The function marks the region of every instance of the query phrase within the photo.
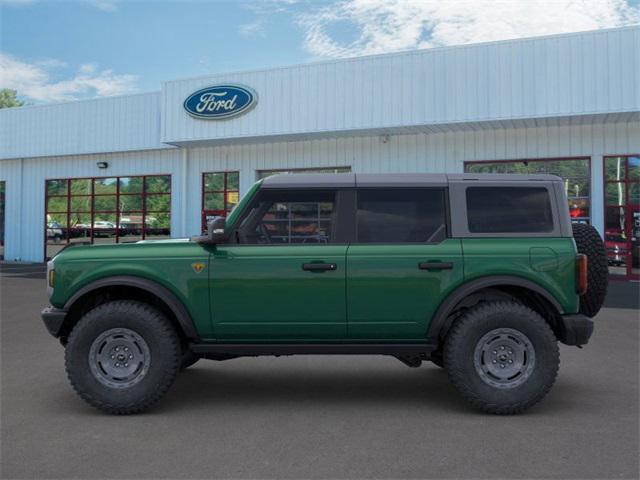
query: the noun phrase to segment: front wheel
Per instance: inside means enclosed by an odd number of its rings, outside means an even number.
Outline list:
[[[559,352],[556,338],[546,321],[538,314],[522,304],[512,301],[486,302],[473,308],[456,322],[447,336],[444,349],[444,364],[451,382],[472,405],[488,413],[501,414],[521,413],[538,402],[549,392],[556,378],[559,366]]]
[[[81,398],[91,405],[105,412],[115,414],[128,414],[142,412],[158,401],[171,386],[178,372],[182,353],[178,336],[172,324],[160,311],[149,305],[136,301],[124,300],[105,303],[86,313],[74,327],[68,339],[65,352],[65,361],[67,374],[72,385]]]

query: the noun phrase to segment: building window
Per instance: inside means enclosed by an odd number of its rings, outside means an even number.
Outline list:
[[[0,260],[4,260],[4,252],[5,230],[5,182],[0,180]]]
[[[468,173],[502,173],[525,174],[553,174],[563,179],[565,191],[567,196],[570,215],[573,222],[586,223],[591,223],[590,202],[590,157],[581,158],[566,158],[494,161],[481,161],[465,162],[464,170]]]
[[[273,175],[280,174],[306,174],[313,173],[311,174],[320,173],[351,173],[351,167],[324,167],[322,168],[314,168],[292,169],[264,170],[257,171],[257,179],[259,180]]]
[[[70,243],[112,243],[133,242],[145,239],[170,237],[171,193],[171,178],[168,174],[147,176],[67,179],[54,179],[46,181],[45,257],[49,258],[55,255],[61,248]]]
[[[202,229],[204,232],[208,221],[217,216],[227,216],[237,204],[239,200],[239,172],[235,171],[231,172],[208,172],[202,174]]]
[[[607,252],[610,274],[630,278],[640,278],[640,155],[632,156],[610,156],[604,158],[604,208],[605,242]]]

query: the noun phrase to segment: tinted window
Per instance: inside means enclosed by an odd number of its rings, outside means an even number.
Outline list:
[[[335,192],[327,191],[288,191],[284,192],[266,192],[262,194],[257,204],[253,206],[242,229],[242,243],[259,244],[326,244],[331,242],[333,237],[335,210]]]
[[[444,189],[402,189],[364,190],[358,191],[357,223],[357,237],[359,243],[421,243],[431,241],[441,241],[446,235]]]
[[[553,230],[553,220],[548,192],[546,188],[536,187],[469,187],[466,192],[468,223],[469,231],[473,233],[524,233],[549,232]]]

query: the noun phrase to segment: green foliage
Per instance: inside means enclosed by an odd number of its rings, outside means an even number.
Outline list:
[[[24,105],[24,102],[17,99],[17,94],[16,90],[14,90],[3,88],[5,89],[0,89],[0,108],[6,108],[19,107]]]

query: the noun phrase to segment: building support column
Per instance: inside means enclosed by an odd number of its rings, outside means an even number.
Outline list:
[[[180,210],[180,231],[179,235],[173,235],[183,237],[188,235],[188,217],[190,210],[190,197],[188,189],[188,149],[184,148],[182,153],[181,164],[181,189],[179,202]]]
[[[604,227],[604,200],[603,159],[603,155],[593,155],[591,158],[591,220],[592,224],[599,232],[602,237],[604,237],[605,228]]]

